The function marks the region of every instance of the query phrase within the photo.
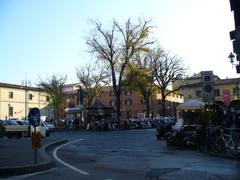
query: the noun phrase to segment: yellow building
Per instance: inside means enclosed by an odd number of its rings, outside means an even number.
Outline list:
[[[201,71],[199,74],[194,74],[193,76],[178,82],[174,85],[180,87],[180,92],[184,98],[185,105],[191,102],[195,102],[202,106],[201,108],[190,107],[183,109],[178,107],[179,112],[184,112],[190,115],[187,119],[191,119],[192,122],[194,118],[199,122],[208,119],[209,123],[217,125],[221,124],[225,121],[227,117],[232,115],[232,113],[240,113],[240,78],[233,78],[221,79],[217,76],[213,74],[213,80],[214,78],[213,84],[211,81],[211,88],[209,92],[211,92],[211,97],[213,97],[213,100],[207,102],[203,102],[204,97],[203,92],[206,93],[206,88],[204,91],[203,87],[207,84],[202,83]],[[202,113],[204,111],[209,112],[207,115]],[[196,113],[198,108],[199,110],[199,114]],[[196,112],[192,114],[192,112]]]
[[[195,123],[200,121],[205,124],[210,123],[214,125],[218,125],[222,124],[228,120],[230,120],[233,114],[240,114],[240,78],[233,78],[221,79],[215,75],[211,75],[210,79],[214,79],[209,82],[211,87],[210,89],[203,89],[206,87],[206,83],[203,79],[202,74],[212,72],[210,71],[204,71],[183,80],[179,81],[174,84],[175,86],[180,88],[179,92],[183,95],[185,103],[177,107],[178,111],[178,117],[183,117],[182,115],[184,114],[184,121],[190,123],[190,121]],[[206,93],[209,93],[211,98],[210,97],[208,101],[206,98]],[[203,102],[205,98],[207,102]]]
[[[49,102],[49,98],[45,92],[43,92],[38,88],[26,86],[3,83],[0,83],[0,119],[5,119],[16,118],[20,119],[25,117],[27,116],[30,109],[36,107],[40,109],[41,115],[42,116],[49,116],[51,112],[51,110],[48,106]]]
[[[234,78],[220,79],[218,76],[214,75],[214,84],[213,82],[214,90],[214,96],[215,100],[211,103],[220,105],[221,107],[225,109],[225,108],[229,107],[236,110],[240,110],[240,78]],[[194,76],[187,78],[181,81],[182,82],[175,83],[175,86],[180,86],[180,93],[183,94],[184,98],[184,102],[189,101],[187,100],[193,99],[202,101],[203,99],[203,93],[201,79],[201,73],[197,74],[194,75]]]

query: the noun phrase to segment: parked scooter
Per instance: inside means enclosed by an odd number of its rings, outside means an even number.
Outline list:
[[[159,140],[167,137],[165,136],[170,133],[168,132],[172,132],[172,125],[174,124],[170,123],[162,123],[157,127],[156,132],[156,138]]]
[[[173,132],[171,135],[170,134],[166,140],[166,144],[169,146],[176,146],[181,147],[194,148],[199,147],[203,131],[203,127],[199,125],[187,125],[189,126],[184,126],[178,131]]]

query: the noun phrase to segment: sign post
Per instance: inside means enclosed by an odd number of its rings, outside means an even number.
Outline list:
[[[32,147],[34,150],[34,161],[36,165],[37,163],[37,148],[38,150],[41,146],[41,134],[38,132],[36,132],[36,127],[39,126],[40,122],[40,110],[37,108],[32,108],[29,113],[28,116],[28,120],[29,118],[30,125],[34,127],[34,132],[32,134]]]
[[[201,74],[202,91],[203,92],[202,95],[203,93],[202,99],[203,97],[203,102],[206,102],[208,105],[208,117],[209,115],[208,123],[212,124],[211,123],[211,108],[210,103],[214,101],[215,100],[214,89],[214,76],[212,71],[202,71]]]

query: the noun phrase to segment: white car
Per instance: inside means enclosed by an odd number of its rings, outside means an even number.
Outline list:
[[[55,130],[55,126],[52,124],[48,122],[45,122],[48,127],[50,132],[53,132]]]
[[[50,135],[50,131],[48,126],[47,126],[46,122],[42,121],[41,120],[39,126],[36,127],[36,131],[41,133],[41,137],[45,137]],[[31,132],[34,132],[34,128],[35,127],[31,126]]]

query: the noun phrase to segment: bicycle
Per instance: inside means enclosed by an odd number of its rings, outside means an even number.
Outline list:
[[[227,134],[225,134],[223,129],[218,129],[220,128],[216,129],[214,135],[215,133],[215,135],[213,139],[213,145],[212,143],[213,147],[212,148],[214,152],[221,153],[227,153],[230,152],[231,154],[234,149],[234,142],[231,135]]]

